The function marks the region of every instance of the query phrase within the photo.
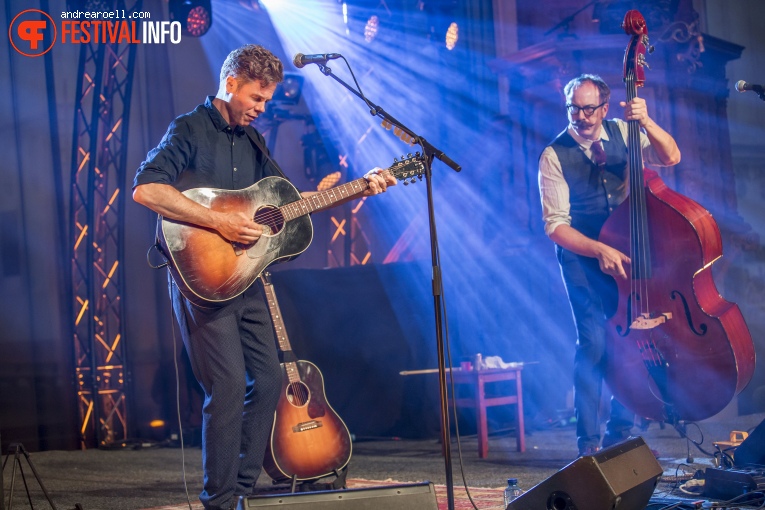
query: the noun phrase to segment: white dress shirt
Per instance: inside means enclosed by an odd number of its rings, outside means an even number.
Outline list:
[[[549,237],[560,224],[571,225],[569,187],[563,175],[563,170],[555,150],[548,145],[540,156],[538,180],[545,226],[545,232]],[[653,166],[665,166],[661,161],[652,146],[646,134],[641,131],[641,144],[644,163]],[[587,158],[593,160],[591,148],[593,141],[580,136],[569,126],[567,131],[574,139]],[[621,119],[611,119],[616,121],[626,145],[628,137],[628,123]],[[605,141],[609,140],[605,128],[601,128],[600,140]],[[626,175],[629,175],[629,161]]]

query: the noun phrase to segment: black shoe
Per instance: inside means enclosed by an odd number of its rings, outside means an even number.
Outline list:
[[[630,437],[629,431],[621,432],[612,432],[606,431],[603,438],[602,443],[602,448],[607,448],[623,441]]]

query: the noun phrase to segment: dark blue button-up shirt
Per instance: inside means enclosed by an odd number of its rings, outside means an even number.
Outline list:
[[[222,189],[239,189],[246,188],[264,177],[280,175],[264,153],[254,145],[243,128],[239,126],[232,128],[224,119],[212,102],[214,96],[208,96],[204,104],[198,106],[191,112],[180,116],[173,120],[159,145],[148,153],[146,160],[141,164],[134,179],[133,187],[143,184],[152,183],[170,184],[180,191],[200,187],[208,187]],[[253,129],[253,133],[265,149],[265,142],[262,136]]]

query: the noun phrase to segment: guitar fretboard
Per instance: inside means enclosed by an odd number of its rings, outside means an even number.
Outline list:
[[[326,190],[318,192],[311,196],[285,205],[279,208],[286,221],[308,214],[315,211],[330,207],[336,203],[346,199],[352,198],[360,195],[369,187],[369,183],[363,177],[345,184]]]
[[[280,351],[284,352],[291,351],[291,348],[282,316],[280,310],[275,291],[272,284],[267,281],[266,277],[261,276],[268,306],[271,316]],[[285,362],[283,364],[290,383],[300,382],[300,378],[296,362]]]

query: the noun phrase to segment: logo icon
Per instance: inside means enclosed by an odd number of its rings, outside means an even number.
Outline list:
[[[56,41],[57,31],[55,23],[52,17],[43,11],[35,9],[27,9],[16,15],[10,24],[9,31],[9,39],[14,49],[22,55],[32,57],[37,57],[45,54],[52,48]]]

